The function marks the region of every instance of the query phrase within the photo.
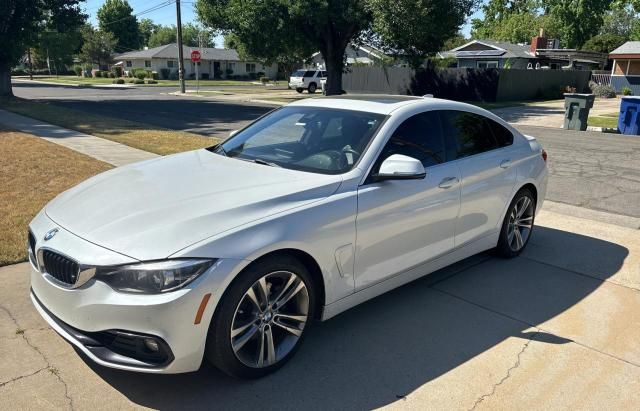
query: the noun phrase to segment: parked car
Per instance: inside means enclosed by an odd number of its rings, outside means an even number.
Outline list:
[[[302,93],[305,89],[311,94],[315,93],[320,86],[321,79],[326,79],[326,71],[322,70],[297,70],[296,72],[292,73],[289,82],[289,88],[295,89],[298,93]]]
[[[525,136],[493,114],[474,106],[443,100],[402,96],[341,97],[300,100],[260,118],[217,146],[163,157],[114,169],[89,179],[55,198],[30,222],[28,249],[31,266],[31,298],[38,311],[55,330],[95,362],[112,368],[155,373],[177,373],[198,370],[204,357],[229,375],[254,379],[276,370],[293,356],[315,319],[325,320],[378,295],[489,248],[504,257],[516,257],[526,247],[545,196],[547,183],[546,154],[534,137]]]

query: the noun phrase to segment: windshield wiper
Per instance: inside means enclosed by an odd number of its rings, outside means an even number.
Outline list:
[[[281,168],[282,167],[277,164],[272,162],[270,162],[260,159],[257,158],[250,161],[252,161],[255,163],[268,166]]]

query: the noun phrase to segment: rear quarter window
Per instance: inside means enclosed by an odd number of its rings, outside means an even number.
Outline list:
[[[500,148],[501,147],[506,147],[512,145],[514,138],[512,132],[502,125],[490,119],[486,119],[493,134]]]

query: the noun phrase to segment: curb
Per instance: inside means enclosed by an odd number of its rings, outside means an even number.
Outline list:
[[[32,84],[38,84],[58,86],[66,87],[89,88],[97,88],[120,89],[135,88],[135,85],[119,84],[83,84],[63,83],[43,81],[38,80],[18,79],[12,78],[12,81],[23,83]]]

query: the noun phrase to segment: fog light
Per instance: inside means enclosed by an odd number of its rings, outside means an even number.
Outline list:
[[[144,341],[146,348],[153,352],[157,352],[159,349],[159,347],[158,342],[151,338],[146,338]]]

